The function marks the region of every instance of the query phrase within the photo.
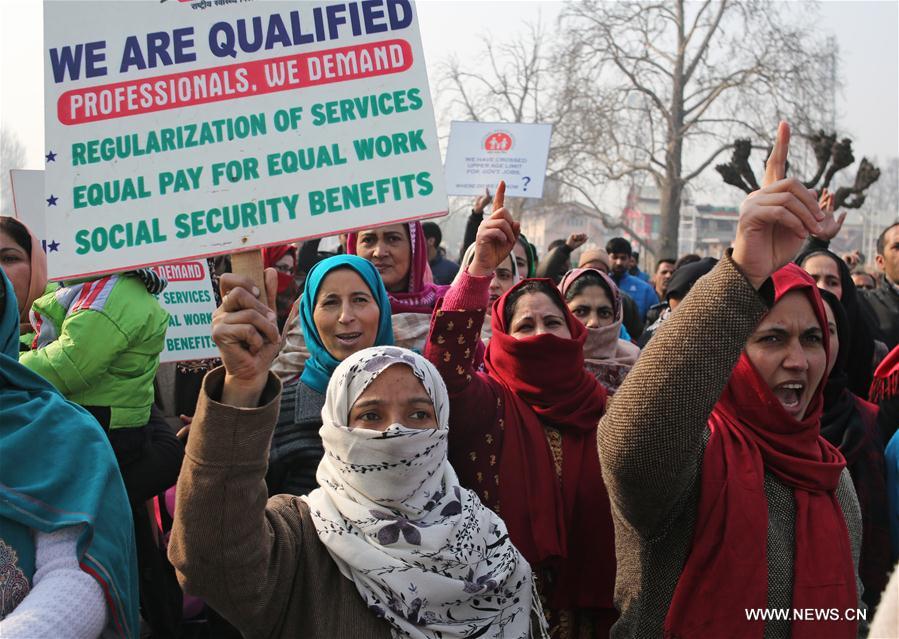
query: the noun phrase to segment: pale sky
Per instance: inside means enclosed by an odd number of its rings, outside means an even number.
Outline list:
[[[899,155],[899,0],[877,2],[861,0],[821,3],[821,30],[838,36],[845,89],[837,99],[839,133],[853,138],[857,159],[864,155],[882,159]],[[27,147],[27,168],[43,169],[42,6],[40,0],[0,0],[0,124],[16,132]],[[526,21],[534,21],[539,17],[548,25],[554,21],[562,6],[559,2],[420,0],[418,4],[423,44],[429,68],[433,69],[454,52],[463,60],[472,60],[482,40],[489,33],[496,39],[517,32]]]

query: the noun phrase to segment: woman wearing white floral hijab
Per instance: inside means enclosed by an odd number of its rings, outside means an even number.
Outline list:
[[[250,293],[253,283],[238,275],[222,276],[223,303],[214,316],[213,333],[225,366],[206,374],[178,486],[178,505],[168,554],[186,591],[202,597],[247,637],[365,638],[436,638],[469,637],[520,638],[545,636],[545,624],[534,592],[530,567],[509,540],[505,523],[459,483],[447,459],[448,397],[440,376],[427,360],[399,347],[378,347],[360,351],[340,364],[330,380],[322,413],[325,456],[316,476],[321,486],[305,498],[282,494],[267,499],[264,481],[269,442],[278,416],[280,382],[268,369],[278,350],[279,336],[274,314]]]
[[[475,494],[461,486],[447,458],[449,403],[444,382],[430,362],[409,350],[387,346],[364,349],[343,361],[332,376],[322,414],[325,455],[316,474],[320,487],[306,497],[318,535],[344,575],[353,581],[372,612],[390,622],[396,636],[427,637],[529,637],[532,595],[530,567],[510,541],[504,522],[481,503]],[[399,397],[400,411],[392,416],[385,408],[387,394]],[[404,410],[401,386],[413,391]],[[377,389],[374,382],[383,374],[385,378]]]

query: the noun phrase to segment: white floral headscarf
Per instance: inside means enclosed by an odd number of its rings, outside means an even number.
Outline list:
[[[531,637],[532,607],[539,606],[534,597],[530,566],[510,541],[504,521],[481,503],[475,494],[461,486],[447,458],[449,403],[446,388],[437,370],[423,357],[396,346],[367,348],[345,359],[336,369],[328,385],[320,433],[326,450],[316,476],[321,487],[306,497],[317,533],[345,577],[352,580],[371,611],[391,624],[394,637],[443,638],[476,636],[502,638]],[[382,432],[347,427],[352,405],[381,372],[393,365],[409,366],[434,403],[438,425],[437,429],[412,429],[396,423]]]

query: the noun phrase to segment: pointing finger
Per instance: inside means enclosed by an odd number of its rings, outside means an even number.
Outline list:
[[[786,165],[790,139],[790,130],[789,126],[785,121],[781,121],[778,127],[776,139],[773,149],[766,163],[765,173],[762,186],[766,186],[785,177]]]
[[[504,181],[502,179],[498,184],[493,200],[493,210],[494,212],[498,210],[504,206],[504,198],[506,186]]]

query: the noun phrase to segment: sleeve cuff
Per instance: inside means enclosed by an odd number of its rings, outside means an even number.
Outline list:
[[[493,275],[483,276],[473,276],[463,269],[455,284],[447,292],[443,301],[442,310],[446,311],[463,310],[486,309],[489,301],[489,286]]]
[[[224,367],[218,367],[205,375],[198,400],[195,416],[191,426],[186,452],[194,460],[203,465],[246,465],[267,464],[271,438],[278,416],[280,405],[281,382],[271,372],[262,394],[258,408],[238,408],[220,403],[225,373]]]

